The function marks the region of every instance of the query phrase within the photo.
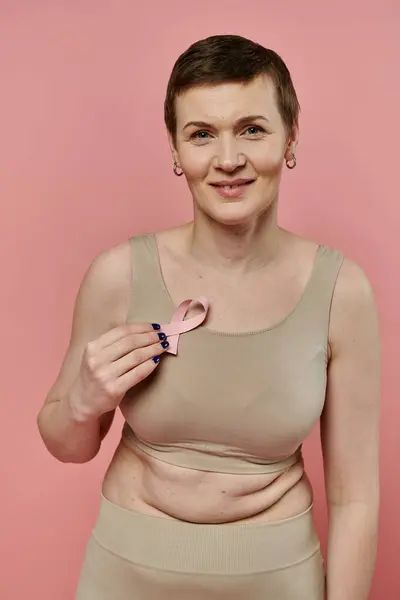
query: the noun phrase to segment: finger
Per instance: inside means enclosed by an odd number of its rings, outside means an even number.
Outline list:
[[[112,329],[102,335],[97,339],[97,343],[100,348],[104,348],[109,346],[122,339],[133,334],[150,333],[155,331],[155,327],[160,327],[156,324],[146,323],[127,323]]]
[[[160,343],[166,339],[165,334],[161,334],[154,332],[130,335],[117,341],[113,344],[103,349],[99,355],[99,360],[100,364],[108,364],[119,359],[133,351]]]
[[[158,366],[159,362],[155,362],[152,358],[142,363],[135,368],[128,371],[120,377],[119,377],[117,381],[118,389],[120,395],[124,395],[128,390],[136,385],[148,377]]]
[[[169,346],[168,340],[163,342],[144,347],[137,349],[122,357],[112,365],[116,377],[120,377],[132,369],[136,369],[144,363],[166,352]]]

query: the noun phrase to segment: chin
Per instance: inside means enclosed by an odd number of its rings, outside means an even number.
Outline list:
[[[253,207],[246,206],[244,202],[238,202],[217,206],[219,207],[213,207],[213,210],[206,211],[206,214],[215,222],[225,226],[245,226],[251,224],[258,216],[260,211],[256,211]]]

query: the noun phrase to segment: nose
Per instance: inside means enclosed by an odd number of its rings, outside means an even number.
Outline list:
[[[232,172],[246,164],[246,156],[240,151],[237,141],[233,138],[229,136],[219,140],[217,153],[214,157],[213,165],[214,167],[228,172]]]

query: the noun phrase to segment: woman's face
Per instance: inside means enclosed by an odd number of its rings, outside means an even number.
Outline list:
[[[176,98],[177,131],[175,149],[171,140],[175,160],[183,170],[194,199],[196,207],[216,221],[227,225],[244,224],[252,221],[267,210],[276,201],[284,159],[292,160],[292,151],[298,135],[297,127],[289,139],[277,107],[273,83],[267,76],[260,76],[248,84],[226,83],[213,86],[195,87]]]

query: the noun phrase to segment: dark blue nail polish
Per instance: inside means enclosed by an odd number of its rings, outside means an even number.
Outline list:
[[[169,346],[169,342],[167,341],[163,341],[162,344],[161,344],[164,349],[165,349]]]
[[[153,359],[154,363],[157,364],[158,364],[160,360],[160,356],[155,356]]]
[[[166,336],[164,333],[158,333],[158,336],[160,340],[161,341],[165,340]]]
[[[158,330],[162,327],[159,324],[153,323],[152,326],[154,330]]]

